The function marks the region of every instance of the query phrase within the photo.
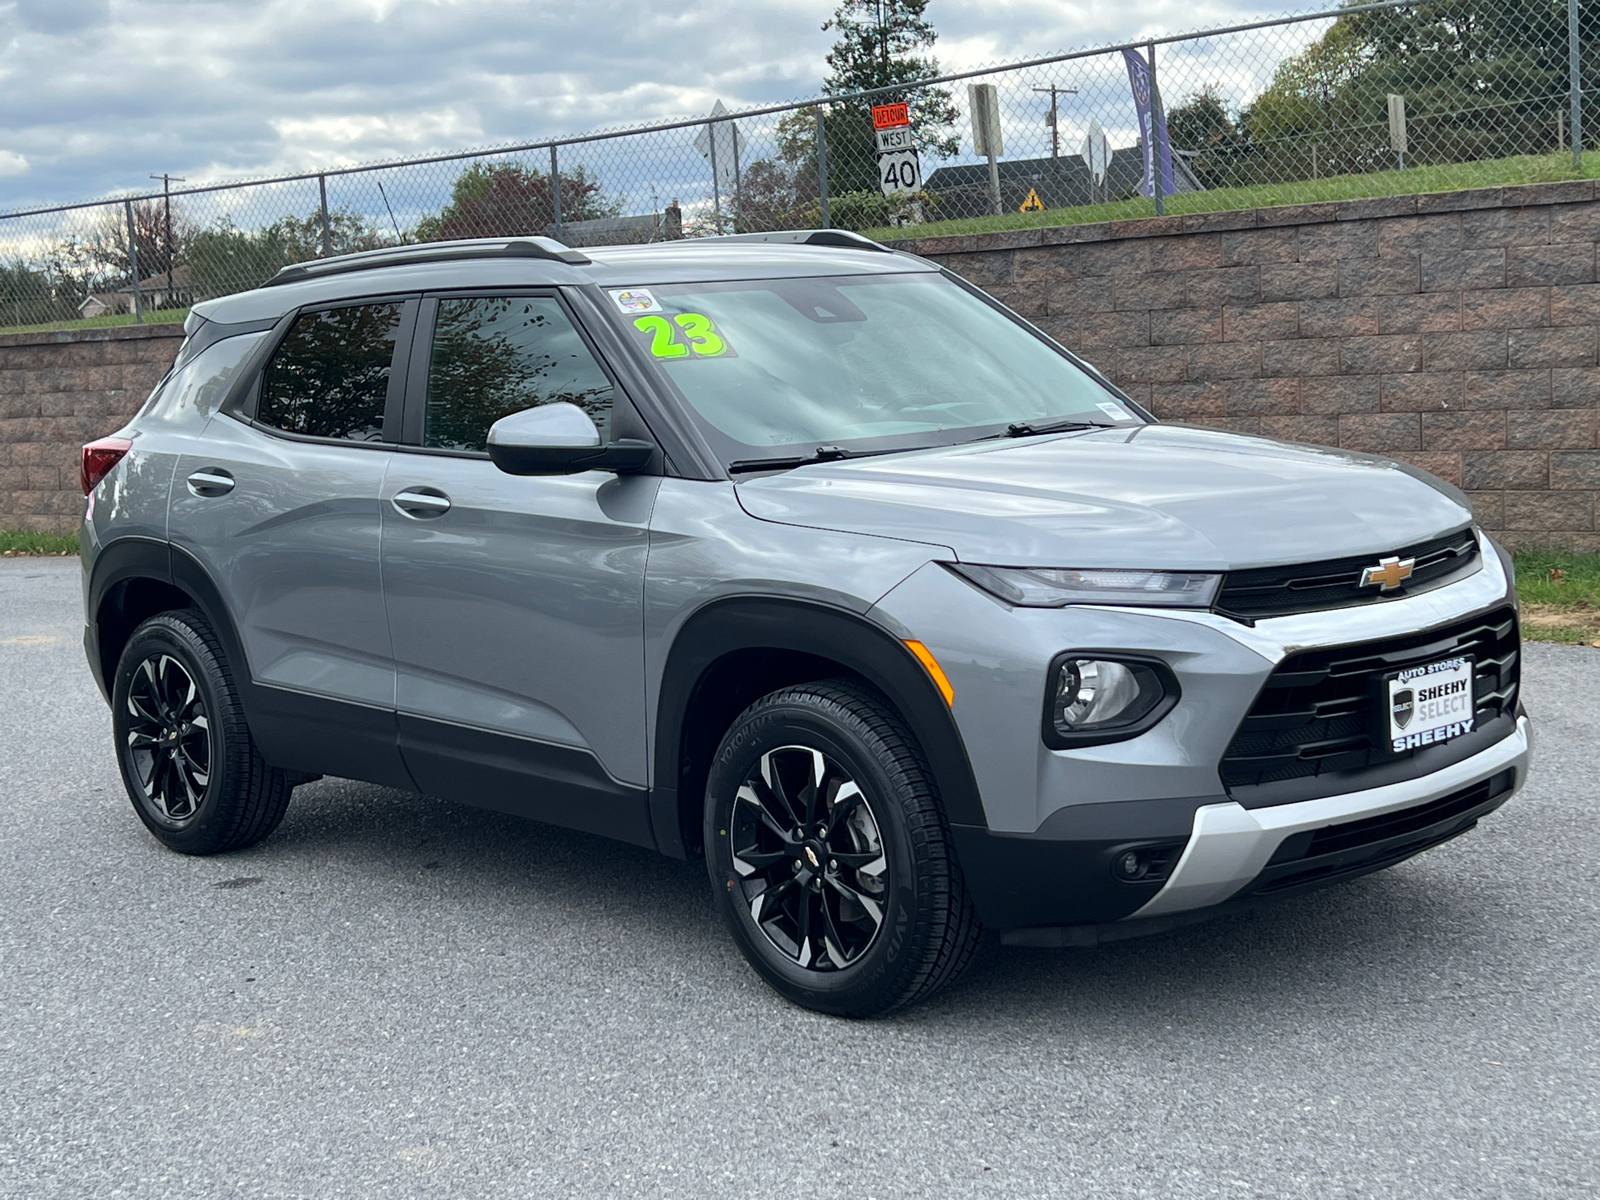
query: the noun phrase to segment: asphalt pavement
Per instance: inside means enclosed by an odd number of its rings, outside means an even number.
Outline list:
[[[1377,876],[1172,934],[1084,951],[983,947],[965,978],[930,1003],[882,1020],[852,1023],[799,1011],[771,993],[743,963],[715,917],[702,868],[595,838],[364,784],[328,779],[299,789],[277,834],[246,852],[201,860],[165,851],[134,818],[114,766],[107,711],[82,660],[77,560],[0,560],[0,1194],[9,1197],[1006,1197],[1578,1197],[1600,1192],[1600,1025],[1596,877],[1600,862],[1600,649],[1529,645],[1524,695],[1538,726],[1537,764],[1527,790],[1469,835]]]

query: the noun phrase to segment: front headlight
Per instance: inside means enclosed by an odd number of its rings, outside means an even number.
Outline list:
[[[1170,711],[1180,697],[1177,681],[1168,667],[1157,659],[1101,656],[1101,652],[1067,652],[1056,656],[1049,669],[1043,730],[1044,741],[1054,749],[1125,740],[1148,730]]]
[[[1209,608],[1222,582],[1222,574],[1149,570],[1040,568],[1005,567],[946,562],[946,568],[999,599],[1018,607],[1061,607],[1073,604],[1090,604],[1193,608]]]

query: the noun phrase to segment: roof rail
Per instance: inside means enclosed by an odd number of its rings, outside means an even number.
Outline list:
[[[571,265],[588,265],[591,259],[551,238],[539,236],[516,238],[475,239],[406,245],[331,257],[285,266],[262,286],[269,287],[375,268],[487,258],[528,258],[562,262]]]
[[[856,232],[840,229],[814,229],[735,234],[706,239],[711,245],[720,242],[758,242],[839,247],[890,253],[897,253],[893,249]]]

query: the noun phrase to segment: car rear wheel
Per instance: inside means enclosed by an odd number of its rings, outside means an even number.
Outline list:
[[[263,761],[251,737],[224,654],[208,622],[192,609],[151,616],[136,629],[122,652],[112,686],[113,731],[123,780],[134,809],[149,831],[171,849],[198,856],[248,847],[271,833],[283,816],[293,787],[284,773]]]
[[[841,680],[790,687],[762,698],[737,718],[720,745],[708,779],[704,830],[708,869],[725,920],[746,959],[777,991],[804,1007],[843,1016],[869,1016],[921,1000],[957,976],[969,962],[981,930],[953,853],[931,770],[914,738],[880,694],[854,682]]]

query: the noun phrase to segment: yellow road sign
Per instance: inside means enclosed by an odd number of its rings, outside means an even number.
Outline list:
[[[1039,211],[1043,211],[1045,207],[1042,202],[1035,189],[1030,188],[1028,195],[1018,210],[1020,212]]]

